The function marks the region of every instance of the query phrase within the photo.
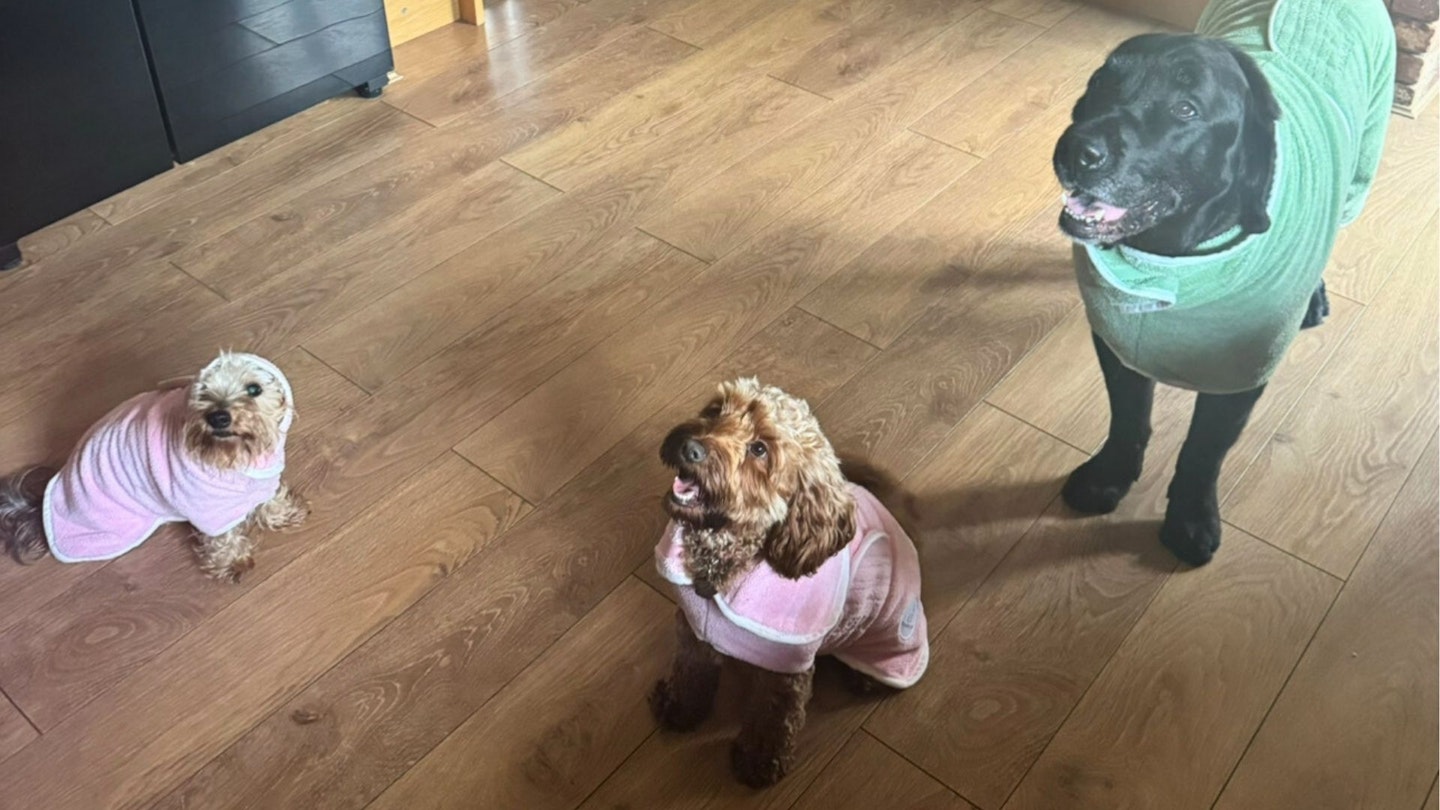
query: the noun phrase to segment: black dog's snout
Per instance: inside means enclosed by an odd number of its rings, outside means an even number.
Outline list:
[[[703,444],[692,438],[687,438],[681,446],[680,451],[681,456],[687,463],[694,464],[699,464],[705,460],[708,454],[706,449]]]
[[[1080,142],[1077,147],[1076,154],[1076,161],[1079,167],[1085,170],[1090,171],[1100,168],[1105,164],[1108,158],[1108,152],[1102,140],[1094,139]]]
[[[228,428],[232,423],[232,418],[230,413],[226,410],[218,410],[206,414],[205,420],[210,427],[214,429],[221,430]]]

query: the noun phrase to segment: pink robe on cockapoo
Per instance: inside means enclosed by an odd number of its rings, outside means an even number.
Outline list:
[[[275,376],[284,390],[287,406],[277,450],[253,469],[222,471],[198,462],[183,448],[188,391],[183,387],[144,393],[127,400],[94,424],[46,489],[43,504],[44,530],[51,553],[62,562],[86,562],[113,559],[137,547],[162,524],[185,521],[207,536],[220,536],[241,523],[255,508],[277,494],[284,465],[284,438],[292,419],[293,397],[287,380],[272,363],[250,356]]]
[[[762,561],[709,600],[699,596],[685,567],[680,528],[672,522],[655,551],[657,571],[676,588],[679,602],[695,635],[723,654],[774,672],[799,673],[811,667],[818,655],[832,655],[847,665],[895,689],[912,686],[926,670],[929,654],[926,620],[920,598],[920,568],[915,546],[885,507],[866,489],[850,485],[856,502],[856,535],[842,551],[828,559],[814,574],[798,580],[785,578]]]

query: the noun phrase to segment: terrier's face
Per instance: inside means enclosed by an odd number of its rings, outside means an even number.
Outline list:
[[[206,463],[220,469],[247,469],[274,452],[283,438],[281,423],[292,406],[287,400],[283,386],[273,373],[246,357],[224,353],[189,386],[186,443],[190,452]]]

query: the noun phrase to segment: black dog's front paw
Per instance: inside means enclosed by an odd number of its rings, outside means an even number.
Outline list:
[[[737,740],[731,745],[731,758],[732,772],[739,782],[753,788],[764,788],[774,785],[782,779],[788,771],[787,757],[772,751],[748,747]]]
[[[1160,537],[1162,544],[1183,562],[1196,567],[1204,565],[1211,561],[1220,544],[1222,531],[1218,507],[1212,498],[1197,502],[1171,501],[1161,528]]]
[[[1312,295],[1305,315],[1301,325],[1302,329],[1312,328],[1321,325],[1330,313],[1330,308],[1323,280]]]
[[[682,732],[692,731],[707,719],[711,708],[711,701],[692,700],[686,701],[681,694],[677,694],[674,684],[667,680],[659,680],[655,685],[649,697],[649,704],[654,717],[661,727],[669,731]]]
[[[1095,515],[1113,513],[1138,477],[1135,465],[1118,464],[1106,455],[1103,451],[1075,469],[1068,478],[1062,490],[1062,498],[1071,509],[1082,514]]]

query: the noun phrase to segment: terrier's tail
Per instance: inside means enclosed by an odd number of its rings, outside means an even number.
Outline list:
[[[44,467],[32,467],[17,474],[0,485],[0,545],[22,564],[31,564],[45,556],[48,550],[44,532],[42,504],[45,487],[57,471]]]

